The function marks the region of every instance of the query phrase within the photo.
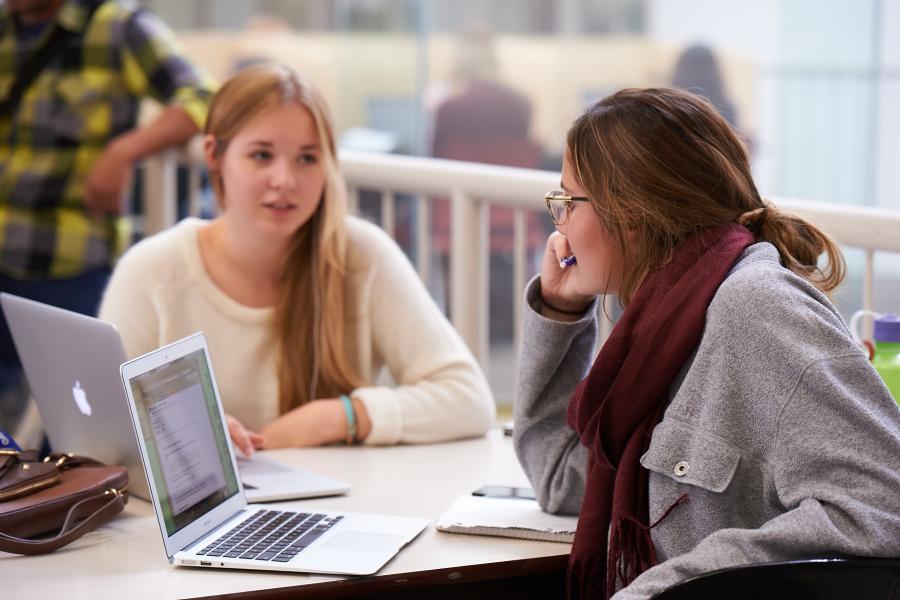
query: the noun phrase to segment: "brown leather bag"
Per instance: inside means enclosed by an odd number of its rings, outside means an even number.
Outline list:
[[[17,451],[0,449],[0,551],[29,555],[48,553],[64,546],[110,520],[124,509],[127,498],[128,473],[124,467],[108,466],[90,458],[68,454],[53,454],[40,461],[37,451]]]

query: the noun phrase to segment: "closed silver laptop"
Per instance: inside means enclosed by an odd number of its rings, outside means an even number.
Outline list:
[[[126,358],[120,336],[112,325],[96,319],[2,292],[0,302],[49,442],[54,452],[70,452],[91,457],[105,463],[127,467],[129,474],[129,494],[148,499],[149,492],[133,431],[129,426],[130,419],[117,368]]]
[[[129,493],[149,501],[150,496],[119,373],[119,367],[127,358],[119,333],[111,323],[2,292],[0,301],[48,438],[54,451],[86,455],[106,463],[125,466],[129,472]],[[345,494],[352,487],[346,482],[268,459],[257,454],[253,459],[239,459],[239,471],[248,501],[261,502]]]

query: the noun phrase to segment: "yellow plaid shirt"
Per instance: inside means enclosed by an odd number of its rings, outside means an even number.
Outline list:
[[[0,117],[0,273],[26,280],[74,276],[91,269],[110,265],[127,246],[129,232],[124,220],[116,217],[93,218],[86,212],[83,196],[85,179],[96,159],[113,138],[135,127],[140,100],[147,97],[183,108],[202,129],[215,82],[186,59],[170,29],[155,14],[112,0],[101,3],[88,23],[86,0],[67,0],[51,23],[35,36],[23,35],[5,6],[0,6],[0,99],[7,98],[17,71],[30,53],[46,42],[54,25],[75,33],[27,88],[14,114]]]

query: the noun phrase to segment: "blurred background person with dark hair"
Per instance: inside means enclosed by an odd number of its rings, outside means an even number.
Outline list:
[[[671,84],[676,87],[701,96],[709,100],[723,118],[733,127],[737,127],[737,112],[732,101],[728,98],[718,62],[711,48],[703,44],[693,44],[684,49],[677,61],[671,77]]]

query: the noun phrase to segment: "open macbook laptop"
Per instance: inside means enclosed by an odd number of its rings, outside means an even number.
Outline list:
[[[205,338],[201,332],[121,365],[121,374],[143,462],[150,479],[152,501],[170,562],[181,565],[364,575],[374,573],[425,528],[427,519],[348,513],[338,514],[306,508],[301,512],[274,510],[257,505],[248,507],[238,476],[235,457],[225,421]]]
[[[120,336],[113,325],[100,320],[8,294],[1,293],[0,301],[51,446],[55,451],[72,452],[90,456],[105,463],[125,466],[129,472],[129,493],[148,500],[150,495],[119,374],[119,367],[127,359]],[[239,471],[248,501],[261,502],[342,494],[350,490],[350,484],[306,470],[291,467],[258,455],[249,460],[239,459]]]

